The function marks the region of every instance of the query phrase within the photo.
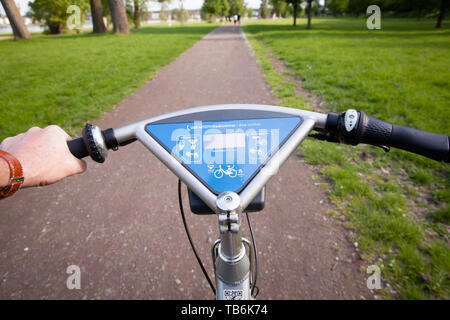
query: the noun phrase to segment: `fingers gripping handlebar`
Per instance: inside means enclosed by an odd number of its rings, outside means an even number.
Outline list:
[[[427,132],[411,128],[396,125],[374,118],[368,117],[364,112],[351,109],[341,114],[330,113],[328,115],[325,129],[339,142],[354,145],[364,143],[382,147],[386,151],[393,147],[408,151],[439,161],[450,162],[449,150],[450,136]]]

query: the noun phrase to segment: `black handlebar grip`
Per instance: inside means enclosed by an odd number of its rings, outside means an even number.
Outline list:
[[[85,145],[83,138],[78,138],[67,142],[70,151],[76,158],[81,159],[90,155]]]
[[[403,126],[393,125],[392,133],[389,140],[389,145],[401,149],[418,154],[439,161],[449,162],[449,154],[450,148],[449,143],[450,139],[449,136],[445,135],[427,132]]]
[[[351,109],[339,115],[331,113],[327,116],[326,129],[342,143],[355,145],[362,143],[383,147],[386,151],[389,147],[393,147],[418,154],[435,160],[449,162],[450,154],[450,136],[427,132],[411,128],[396,125],[374,118],[368,117],[364,112]]]
[[[368,117],[362,112],[360,112],[360,122],[358,126],[357,137],[358,143],[364,143],[374,145],[393,147],[418,154],[435,160],[449,162],[449,137],[445,135],[428,132],[406,127],[391,124],[387,122],[374,118]]]
[[[356,133],[356,143],[364,143],[374,145],[389,145],[389,140],[391,136],[392,132],[393,125],[387,122],[374,118],[366,116],[364,112],[360,111],[360,119]]]

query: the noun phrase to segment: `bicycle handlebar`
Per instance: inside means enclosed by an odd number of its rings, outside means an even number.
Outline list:
[[[368,117],[364,112],[350,109],[340,114],[329,113],[326,118],[325,126],[322,125],[318,130],[325,130],[328,135],[321,139],[333,142],[337,142],[355,145],[363,143],[381,147],[386,151],[393,147],[411,152],[439,161],[444,161],[448,163],[450,160],[450,137],[446,135],[432,133],[411,128],[392,124],[375,118]],[[68,146],[71,153],[76,157],[80,159],[89,156],[94,160],[98,162],[104,162],[108,149],[118,150],[117,147],[127,145],[137,139],[129,137],[123,141],[118,142],[119,138],[115,134],[115,129],[109,129],[102,131],[96,126],[87,123],[82,133],[83,137],[69,141]]]
[[[81,159],[90,155],[85,145],[83,138],[78,138],[67,142],[70,151],[76,158]]]
[[[103,131],[101,131],[99,127],[91,124],[87,122],[82,131],[82,138],[75,139],[68,142],[68,147],[71,153],[76,157],[80,159],[89,156],[95,161],[101,163],[105,161],[107,154],[108,149],[118,150],[117,149],[119,145],[115,137],[114,130],[110,128]]]
[[[381,147],[387,151],[392,147],[415,153],[435,160],[449,162],[450,137],[446,135],[432,133],[411,128],[392,124],[375,118],[369,117],[363,112],[350,109],[340,115],[332,113],[328,115],[325,129],[340,142],[353,145],[363,143]]]

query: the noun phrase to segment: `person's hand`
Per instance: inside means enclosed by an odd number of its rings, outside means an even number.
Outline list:
[[[22,187],[26,187],[51,184],[71,175],[83,172],[86,168],[85,162],[74,157],[70,152],[66,142],[72,138],[62,129],[58,126],[52,125],[43,129],[36,127],[30,128],[26,133],[22,133],[16,136],[7,138],[1,142],[0,149],[9,153],[16,157],[23,167],[24,181]]]

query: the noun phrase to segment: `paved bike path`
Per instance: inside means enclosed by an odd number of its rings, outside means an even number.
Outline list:
[[[47,299],[210,299],[212,295],[191,250],[181,222],[177,201],[177,178],[138,142],[110,153],[106,163],[101,165],[88,160],[88,172],[46,187],[25,189],[12,198],[0,201],[0,298]],[[251,215],[259,253],[258,285],[261,299],[358,299],[371,296],[365,285],[365,276],[360,270],[362,265],[347,237],[348,233],[335,218],[331,220],[323,213],[331,208],[324,189],[317,187],[317,169],[304,163],[300,157],[292,155],[276,176],[267,184],[266,209],[262,212]],[[95,122],[103,128],[116,127],[163,113],[195,106],[230,103],[276,104],[275,100],[238,26],[224,26],[213,31],[164,68],[151,80]],[[188,214],[188,220],[194,240],[205,265],[212,276],[210,245],[218,235],[217,216],[197,216]],[[81,290],[68,290],[66,267],[77,264],[81,270]],[[186,209],[188,204],[184,191]]]

